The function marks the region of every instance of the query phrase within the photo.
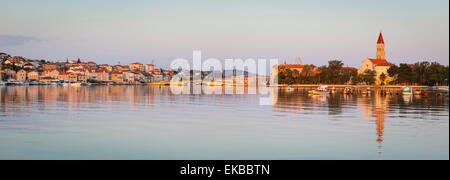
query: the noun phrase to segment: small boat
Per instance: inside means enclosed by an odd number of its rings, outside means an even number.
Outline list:
[[[437,89],[437,94],[440,95],[447,96],[448,98],[449,94],[449,87],[441,87]]]
[[[6,85],[6,82],[2,81],[0,81],[0,86],[2,86]]]
[[[81,87],[81,83],[72,83],[69,85],[76,87]]]
[[[39,85],[39,82],[35,81],[31,81],[30,83],[29,81],[29,85]]]
[[[365,91],[362,92],[363,95],[370,95],[371,94],[371,90],[369,86]]]
[[[344,94],[352,94],[353,93],[353,89],[350,87],[345,87],[344,92]]]
[[[293,87],[288,86],[288,87],[285,88],[286,91],[291,92],[295,90]]]
[[[403,87],[402,90],[402,94],[404,95],[408,95],[412,94],[412,91],[410,87]]]
[[[425,95],[425,91],[421,90],[416,90],[415,92],[414,90],[414,95]]]
[[[321,86],[317,88],[318,89],[312,91],[313,94],[316,95],[329,95],[330,93],[328,90],[328,86]]]

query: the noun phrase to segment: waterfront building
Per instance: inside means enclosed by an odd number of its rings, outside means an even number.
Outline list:
[[[129,69],[132,71],[143,71],[143,64],[136,62],[137,63],[133,63],[129,65]]]
[[[56,63],[44,63],[40,65],[42,66],[44,70],[52,70],[56,69]]]
[[[49,77],[53,79],[57,79],[59,74],[61,73],[57,70],[55,69],[51,69],[53,70],[46,70],[42,73],[42,77]]]
[[[58,76],[58,80],[67,81],[69,81],[68,77],[68,73],[64,72],[61,72]]]
[[[128,83],[133,84],[136,82],[136,78],[134,73],[132,72],[125,72],[123,73],[124,77],[124,81]]]
[[[26,62],[28,63],[25,63],[23,67],[24,69],[28,69],[31,70],[35,68],[34,65],[30,62]]]
[[[85,75],[86,73],[87,79],[91,80],[102,81],[108,81],[109,79],[109,72],[105,69],[87,69]]]
[[[87,78],[86,75],[82,74],[77,74],[77,82],[87,82]]]
[[[69,73],[67,79],[68,77],[68,81],[71,82],[77,82],[78,81],[78,77],[76,73]]]
[[[129,71],[130,70],[129,66],[116,65],[113,67],[113,71]]]
[[[376,73],[376,84],[386,84],[393,80],[391,79],[393,78],[389,77],[387,72],[390,67],[395,65],[386,60],[385,48],[385,44],[382,33],[380,33],[379,36],[376,46],[376,57],[375,59],[371,58],[368,58],[362,62],[362,67],[358,70],[358,74],[362,74],[363,73],[367,70],[375,71]],[[383,83],[380,79],[380,76],[383,74],[387,77]]]
[[[2,73],[6,76],[4,77],[10,78],[14,78],[16,74],[16,71],[13,70],[8,68],[9,69],[6,69],[2,70]]]
[[[32,70],[33,71],[28,71],[27,74],[28,81],[39,81],[40,79],[40,77],[38,71]]]
[[[15,76],[15,79],[19,81],[22,81],[23,82],[27,80],[27,72],[24,70],[22,69],[18,71],[17,72]]]
[[[119,84],[123,83],[123,78],[124,80],[123,73],[124,72],[118,71],[115,71],[111,72],[111,79],[114,83],[118,83]]]
[[[151,64],[145,64],[145,66],[144,71],[147,72],[151,72],[155,69],[155,65]]]
[[[99,69],[105,69],[109,72],[112,72],[113,71],[113,67],[107,64],[103,64],[99,66]]]

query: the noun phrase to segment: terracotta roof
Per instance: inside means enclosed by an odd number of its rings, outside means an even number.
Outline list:
[[[378,39],[377,44],[384,44],[384,41],[381,31]]]
[[[105,69],[96,69],[95,72],[109,72]]]
[[[369,59],[371,62],[377,66],[393,66],[395,65],[391,63],[384,59]]]
[[[123,74],[123,72],[119,71],[115,71],[111,72],[111,74]]]
[[[304,65],[294,64],[282,64],[284,65],[279,65],[279,67],[296,68],[304,68]]]

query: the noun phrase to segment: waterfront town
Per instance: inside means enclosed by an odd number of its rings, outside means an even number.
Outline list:
[[[295,64],[288,64],[285,60],[283,64],[273,67],[270,78],[271,83],[278,77],[278,84],[290,85],[295,84],[338,84],[347,85],[351,84],[356,85],[360,84],[367,85],[393,85],[397,84],[408,85],[420,85],[437,86],[448,85],[448,76],[449,68],[438,63],[423,62],[419,62],[415,64],[401,64],[398,66],[388,61],[386,57],[384,39],[381,32],[376,43],[376,57],[363,59],[360,69],[353,67],[346,67],[342,61],[338,60],[329,61],[329,65],[317,66],[312,64],[308,65],[302,64],[300,58],[296,58]],[[149,84],[153,83],[160,84],[168,84],[177,72],[158,68],[153,64],[143,64],[139,62],[132,63],[128,65],[121,65],[97,64],[92,61],[85,62],[79,59],[75,60],[67,60],[64,62],[52,62],[44,60],[39,60],[29,59],[19,56],[12,56],[6,53],[0,52],[0,79],[2,84],[10,84],[14,85],[21,84],[37,85],[48,84],[69,84],[73,85],[92,84],[118,84],[122,85]],[[231,81],[222,76],[224,84],[227,83],[236,84],[236,74],[234,71]],[[249,74],[244,72],[242,76],[246,84],[251,84],[250,79],[262,78],[261,77],[249,78]],[[269,77],[262,77],[267,79],[269,82]]]
[[[80,59],[76,60],[66,60],[66,62],[50,62],[43,60],[34,60],[18,56],[14,56],[4,53],[0,53],[0,77],[3,83],[18,84],[24,83],[33,85],[36,84],[51,84],[66,83],[77,84],[81,83],[112,84],[137,84],[170,81],[174,74],[171,70],[164,70],[160,68],[156,68],[154,64],[143,64],[138,62],[127,65],[119,65],[97,64],[91,61],[87,62],[82,62]]]

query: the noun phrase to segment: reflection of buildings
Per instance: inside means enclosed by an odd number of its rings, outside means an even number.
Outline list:
[[[111,105],[119,101],[124,102],[128,102],[133,106],[141,106],[157,104],[158,97],[158,93],[170,94],[169,89],[159,89],[158,87],[148,86],[103,86],[81,87],[69,87],[47,86],[7,86],[5,87],[0,87],[0,112],[14,112],[27,111],[26,105],[32,105],[38,103],[42,108],[56,106],[61,107],[63,104],[67,109],[78,108],[84,106],[88,107],[97,103]]]
[[[382,145],[384,135],[385,123],[385,116],[388,111],[389,106],[388,99],[386,96],[379,95],[379,93],[375,93],[373,97],[362,97],[358,98],[358,103],[361,107],[362,113],[363,116],[371,118],[375,118],[376,133],[377,137],[376,141],[380,144],[380,148],[382,148],[381,143]],[[373,122],[372,120],[369,122]]]

